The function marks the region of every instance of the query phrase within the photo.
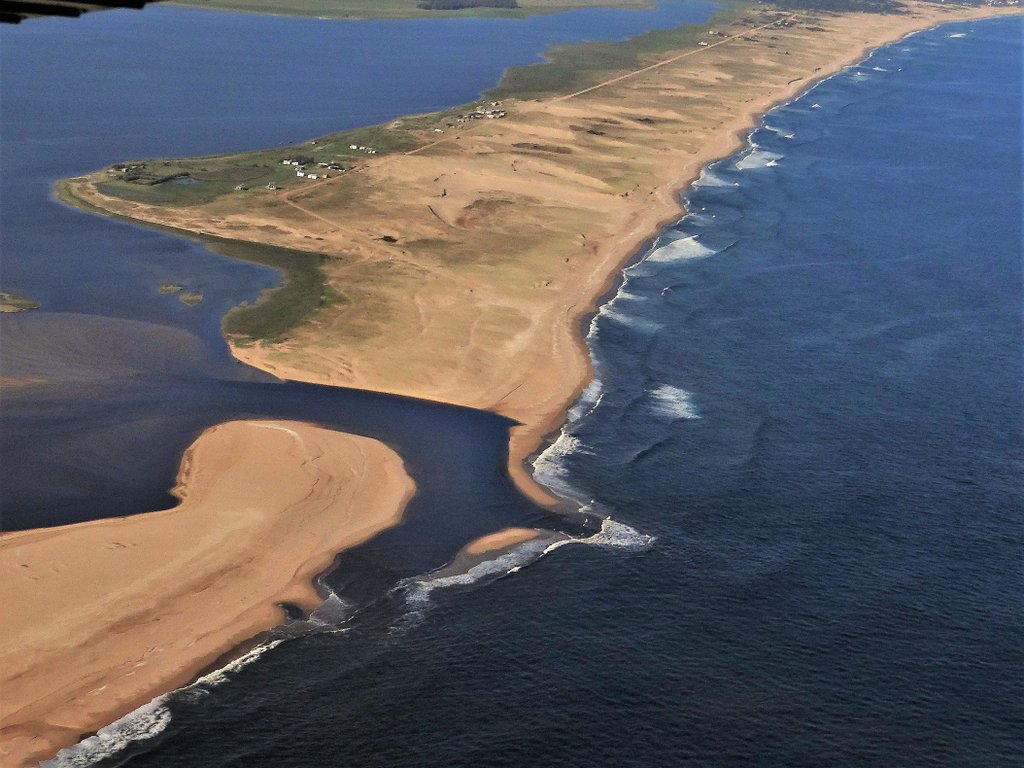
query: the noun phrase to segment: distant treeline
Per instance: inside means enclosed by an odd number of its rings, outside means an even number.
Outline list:
[[[769,4],[784,8],[807,10],[845,11],[855,11],[881,13],[899,12],[902,4],[896,0],[766,0]]]
[[[517,0],[423,0],[418,3],[418,8],[426,10],[459,10],[473,8],[490,8],[513,9],[519,8]]]

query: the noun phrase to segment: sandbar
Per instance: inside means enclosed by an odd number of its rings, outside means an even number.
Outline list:
[[[241,421],[218,425],[202,434],[184,455],[175,492],[181,503],[167,510],[66,526],[0,535],[0,577],[5,585],[0,621],[0,763],[6,766],[33,764],[164,693],[189,682],[228,651],[285,621],[284,602],[309,612],[322,602],[311,581],[330,566],[337,554],[398,523],[415,488],[398,455],[380,442],[296,422]]]

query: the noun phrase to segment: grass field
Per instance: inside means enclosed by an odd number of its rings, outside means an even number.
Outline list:
[[[473,8],[454,11],[425,10],[418,7],[418,0],[176,0],[175,4],[220,10],[339,19],[381,19],[430,18],[456,16],[493,16],[512,17],[554,12],[583,7],[610,7],[645,8],[651,5],[650,0],[518,0],[519,9]]]

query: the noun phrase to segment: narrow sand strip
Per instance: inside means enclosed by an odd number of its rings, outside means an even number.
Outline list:
[[[336,554],[397,523],[415,488],[396,453],[377,441],[292,422],[232,422],[209,429],[185,452],[175,492],[182,502],[172,509],[135,516],[0,535],[0,577],[5,588],[0,610],[0,762],[5,766],[29,765],[77,741],[81,734],[110,723],[161,693],[183,685],[231,649],[282,622],[282,601],[310,610],[320,603],[311,580],[330,566]]]

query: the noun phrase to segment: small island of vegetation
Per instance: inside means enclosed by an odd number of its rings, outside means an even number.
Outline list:
[[[40,305],[29,298],[5,292],[0,292],[0,312],[5,313],[17,313],[37,309]]]

